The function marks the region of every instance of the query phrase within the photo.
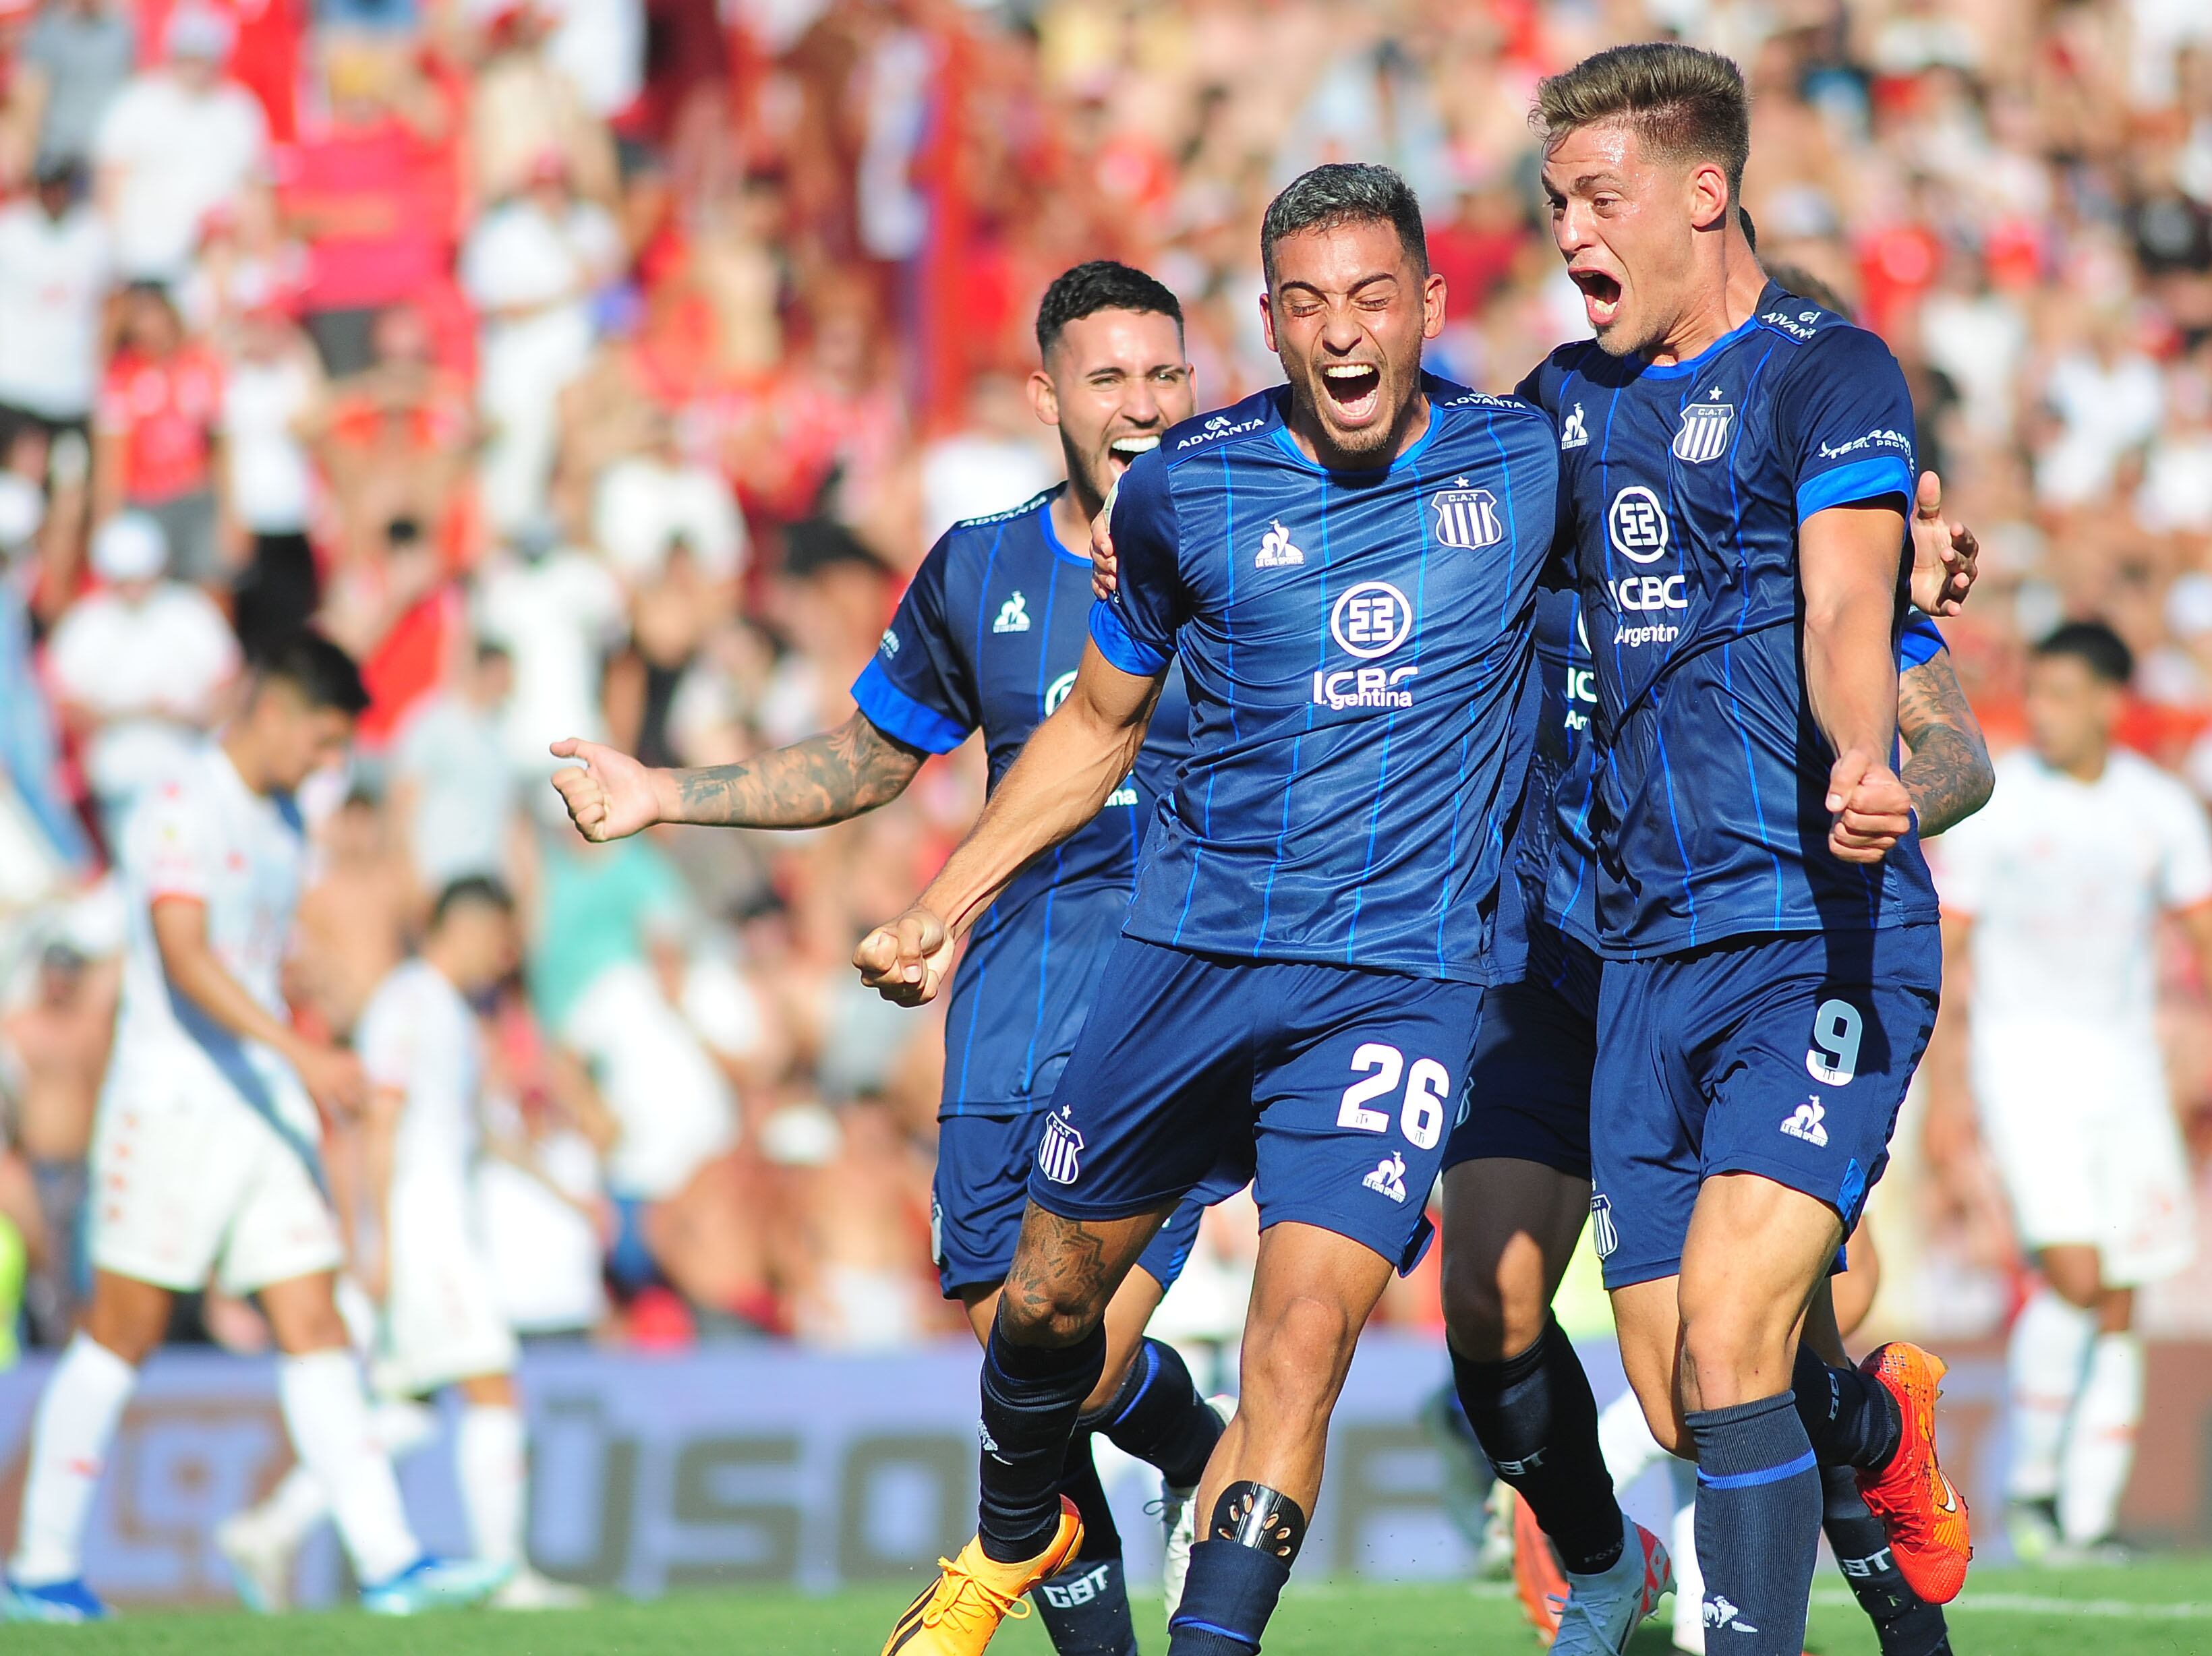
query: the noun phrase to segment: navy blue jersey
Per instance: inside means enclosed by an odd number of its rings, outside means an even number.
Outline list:
[[[1126,929],[1141,939],[1224,956],[1346,964],[1435,979],[1486,983],[1508,977],[1492,952],[1508,815],[1520,797],[1529,721],[1516,720],[1532,644],[1534,591],[1551,543],[1558,497],[1554,436],[1537,409],[1427,378],[1431,418],[1424,435],[1386,469],[1331,473],[1304,456],[1285,428],[1286,386],[1176,428],[1122,477],[1113,512],[1120,591],[1092,611],[1091,634],[1110,662],[1146,674],[1179,654],[1189,689],[1194,754],[1159,808]]]
[[[1810,716],[1800,669],[1798,528],[1829,507],[1887,500],[1910,513],[1915,476],[1912,409],[1900,369],[1877,337],[1770,284],[1754,316],[1690,361],[1666,366],[1607,355],[1591,341],[1559,349],[1522,387],[1555,418],[1574,568],[1597,689],[1597,931],[1606,954],[1635,959],[1749,933],[1859,930],[1934,920],[1936,900],[1916,839],[1908,838],[1874,867],[1845,863],[1830,853],[1825,793],[1833,754]],[[1899,616],[1906,569],[1900,541]]]
[[[989,786],[994,789],[1037,724],[1067,695],[1087,637],[1090,558],[1060,544],[1049,514],[1064,483],[1009,513],[954,525],[926,557],[852,695],[864,714],[885,733],[927,752],[949,752],[980,727],[986,743]],[[1018,873],[974,928],[949,995],[943,1113],[950,1115],[1023,1113],[1047,1104],[1087,1011],[1100,960],[1119,931],[1152,811],[1188,749],[1188,712],[1177,675],[1170,675],[1134,771],[1090,824]]]

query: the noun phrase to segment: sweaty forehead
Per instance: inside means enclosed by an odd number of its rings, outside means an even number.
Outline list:
[[[1599,175],[1625,177],[1645,165],[1644,148],[1635,131],[1622,124],[1608,122],[1575,127],[1551,140],[1546,147],[1543,170],[1545,182],[1554,188],[1569,189],[1584,179]]]

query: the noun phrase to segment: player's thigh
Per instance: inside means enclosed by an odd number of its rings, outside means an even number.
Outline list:
[[[1482,990],[1470,985],[1322,966],[1273,968],[1269,1034],[1258,1048],[1255,1068],[1254,1195],[1263,1231],[1289,1221],[1330,1231],[1372,1250],[1394,1269],[1410,1271],[1431,1238],[1425,1205],[1441,1168],[1447,1132],[1455,1115],[1480,1019]]]
[[[290,1276],[255,1286],[256,1296],[278,1350],[289,1356],[349,1348],[347,1326],[336,1305],[336,1277],[331,1270]]]
[[[260,1139],[258,1120],[236,1101],[185,1088],[173,1078],[123,1073],[111,1078],[100,1107],[91,1159],[92,1199],[88,1247],[94,1267],[176,1292],[194,1292],[204,1283],[250,1180]]]
[[[244,1173],[216,1261],[217,1279],[227,1292],[243,1296],[293,1279],[329,1276],[341,1268],[346,1257],[334,1214],[319,1183],[313,1147],[284,1133],[240,1107],[245,1120],[234,1139]]]
[[[1703,954],[1681,966],[1676,998],[1698,1084],[1709,1098],[1700,1149],[1704,1178],[1745,1173],[1802,1194],[1850,1229],[1887,1163],[1889,1138],[1935,1021],[1941,982],[1941,944],[1936,926],[1911,926],[1856,933],[1827,933],[1753,941]],[[1716,1211],[1742,1219],[1770,1214],[1781,1224],[1803,1206],[1737,1190],[1723,1198]],[[1808,1216],[1802,1227],[1816,1249],[1820,1226]],[[1794,1273],[1801,1263],[1793,1256],[1775,1265]],[[1826,1270],[1832,1239],[1816,1267]],[[1747,1245],[1758,1247],[1756,1233],[1743,1233]]]
[[[1042,1119],[1027,1190],[1035,1206],[1063,1219],[1098,1222],[1170,1212],[1193,1190],[1218,1183],[1224,1194],[1240,1182],[1229,1164],[1249,1160],[1254,966],[1226,962],[1123,937],[1106,959],[1092,1010]]]
[[[2187,1267],[2197,1253],[2196,1208],[2188,1156],[2171,1102],[2170,1094],[2155,1046],[2135,1055],[2136,1062],[2117,1088],[2106,1134],[2100,1195],[2104,1226],[2100,1239],[2104,1285],[2109,1289],[2128,1289],[2161,1280]]]
[[[1026,1205],[1029,1175],[1042,1123],[1038,1114],[1014,1116],[951,1115],[940,1119],[931,1209],[932,1253],[944,1295],[970,1304],[1004,1282],[1012,1264]]]
[[[1593,1190],[1589,1207],[1594,1250],[1602,1265],[1605,1285],[1615,1293],[1646,1282],[1670,1279],[1677,1274],[1702,1172],[1703,1096],[1688,1076],[1678,1039],[1680,1013],[1670,961],[1606,962],[1600,988],[1590,1125]]]
[[[169,1324],[174,1297],[172,1289],[96,1266],[93,1271],[91,1293],[84,1312],[82,1329],[88,1338],[133,1366],[143,1361],[162,1341]]]
[[[464,1190],[434,1178],[410,1180],[392,1190],[382,1338],[373,1368],[380,1389],[398,1395],[416,1395],[475,1377],[510,1374],[519,1362],[519,1350],[480,1241],[468,1221],[469,1208]]]

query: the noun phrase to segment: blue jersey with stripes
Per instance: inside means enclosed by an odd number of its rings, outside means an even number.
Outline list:
[[[1592,723],[1597,699],[1586,628],[1581,620],[1579,594],[1571,586],[1546,585],[1538,594],[1535,654],[1540,698],[1525,804],[1520,816],[1511,864],[1520,897],[1543,921],[1591,948],[1597,947],[1595,909],[1597,849],[1591,821],[1595,794]],[[1947,649],[1944,639],[1930,617],[1914,609],[1908,612],[1897,646],[1900,672],[1925,664]]]
[[[1050,516],[1064,483],[1012,512],[954,525],[925,558],[853,694],[863,714],[887,734],[927,752],[948,752],[981,729],[994,789],[1033,730],[1070,690],[1085,642],[1091,597],[1089,557],[1061,544]],[[1090,1006],[1097,969],[1126,913],[1141,844],[1157,804],[1188,749],[1188,713],[1178,676],[1170,675],[1134,770],[1089,825],[1020,872],[974,927],[949,993],[943,1114],[1022,1114],[1047,1105]]]
[[[1536,582],[1550,547],[1558,500],[1555,440],[1540,410],[1427,377],[1427,428],[1386,469],[1333,473],[1306,457],[1286,429],[1286,386],[1176,428],[1121,478],[1112,514],[1120,590],[1092,610],[1091,634],[1109,661],[1146,674],[1179,657],[1191,701],[1193,755],[1158,808],[1126,929],[1135,937],[1218,956],[1334,963],[1459,982],[1505,981],[1494,933],[1509,815],[1519,799],[1533,719],[1523,716]]]
[[[1671,953],[1741,934],[1871,929],[1936,919],[1936,895],[1916,838],[1909,837],[1870,868],[1831,854],[1824,793],[1833,756],[1808,707],[1800,664],[1799,526],[1828,507],[1885,500],[1910,513],[1915,478],[1913,413],[1901,369],[1876,337],[1770,283],[1754,315],[1692,359],[1668,366],[1607,355],[1593,341],[1562,347],[1521,388],[1553,416],[1581,617],[1592,650],[1599,743],[1595,776],[1596,927],[1601,951],[1624,959]],[[1907,568],[1901,537],[1899,616]]]

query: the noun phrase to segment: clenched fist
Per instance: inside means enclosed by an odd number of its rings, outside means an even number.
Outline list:
[[[1885,764],[1877,763],[1863,749],[1854,749],[1839,757],[1832,767],[1826,804],[1832,817],[1829,842],[1831,851],[1842,860],[1862,864],[1876,864],[1912,827],[1912,808],[1909,794],[1899,777]]]
[[[920,1005],[934,998],[952,962],[957,941],[942,918],[928,908],[917,904],[889,924],[869,931],[855,949],[853,960],[865,983],[887,999],[902,1006]]]
[[[550,781],[561,795],[576,828],[586,840],[599,844],[633,834],[662,820],[652,770],[634,758],[606,746],[571,737],[550,744],[552,755],[580,761],[556,773]]]

